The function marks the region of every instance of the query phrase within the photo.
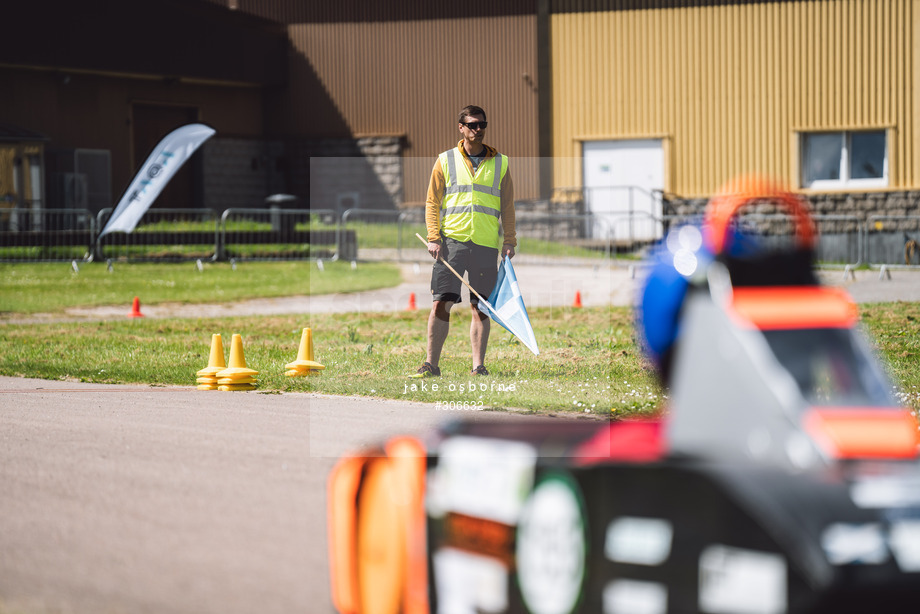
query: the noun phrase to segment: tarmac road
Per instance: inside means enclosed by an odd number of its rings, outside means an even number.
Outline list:
[[[325,533],[325,479],[337,456],[394,433],[417,433],[456,416],[425,404],[304,394],[210,393],[188,388],[101,385],[0,377],[0,614],[181,612],[198,613],[330,613]],[[544,267],[524,265],[515,267],[529,306],[567,306],[578,289],[584,304],[629,304],[637,279],[628,268]],[[427,267],[417,273],[410,269],[406,283],[392,290],[333,297],[315,297],[231,307],[230,313],[278,313],[349,309],[402,310],[410,292],[417,292],[420,309],[427,306]],[[879,279],[878,271],[857,271],[855,281],[836,271],[824,273],[827,282],[846,286],[858,302],[920,300],[920,277],[916,272],[893,271],[891,279]],[[521,420],[519,415],[468,412],[463,418]],[[145,310],[152,318],[183,315],[165,308]],[[197,305],[193,316],[217,315],[227,307],[214,305],[215,314]],[[96,311],[68,316],[75,319],[112,317]]]
[[[114,386],[0,377],[0,612],[7,613],[288,613],[331,613],[325,537],[325,480],[337,457],[394,433],[419,433],[456,416],[426,404],[302,394],[213,393],[187,388]],[[463,417],[480,420],[523,420],[522,415],[467,411]]]

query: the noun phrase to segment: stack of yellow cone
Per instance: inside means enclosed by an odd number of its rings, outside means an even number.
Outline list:
[[[210,352],[209,362],[207,367],[197,372],[197,388],[201,390],[218,390],[218,382],[217,373],[226,368],[222,339],[220,334],[213,334]]]
[[[241,334],[232,334],[230,357],[228,367],[216,373],[218,390],[225,391],[254,390],[256,382],[255,376],[259,371],[247,368],[244,357]]]
[[[310,328],[304,328],[302,332],[302,336],[298,353],[296,360],[285,365],[286,368],[285,375],[291,377],[309,375],[318,375],[326,366],[314,361],[314,357],[312,337],[312,333]]]

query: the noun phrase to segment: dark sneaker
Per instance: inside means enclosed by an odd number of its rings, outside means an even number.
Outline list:
[[[422,366],[418,369],[416,373],[408,376],[408,377],[412,378],[416,378],[435,377],[441,375],[439,368],[433,366],[428,362],[424,362]]]
[[[473,375],[489,375],[488,371],[484,365],[481,365],[471,370],[470,374]]]

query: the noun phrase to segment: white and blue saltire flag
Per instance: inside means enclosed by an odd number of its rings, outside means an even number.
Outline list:
[[[505,256],[498,271],[498,276],[496,285],[489,297],[487,303],[488,311],[491,318],[514,335],[529,349],[536,355],[540,355],[533,330],[510,258]]]
[[[159,142],[140,169],[116,207],[99,237],[113,231],[132,232],[143,215],[179,169],[203,142],[217,132],[208,126],[196,123],[183,126],[171,132]]]

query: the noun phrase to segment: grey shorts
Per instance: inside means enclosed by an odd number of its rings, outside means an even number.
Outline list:
[[[486,300],[493,289],[497,279],[499,249],[481,246],[470,242],[462,242],[443,237],[441,255],[461,276],[467,271],[469,284]],[[449,301],[460,304],[462,282],[440,261],[435,261],[432,272],[431,283],[433,301]],[[479,302],[476,296],[471,293],[470,298],[471,305],[475,305]]]

